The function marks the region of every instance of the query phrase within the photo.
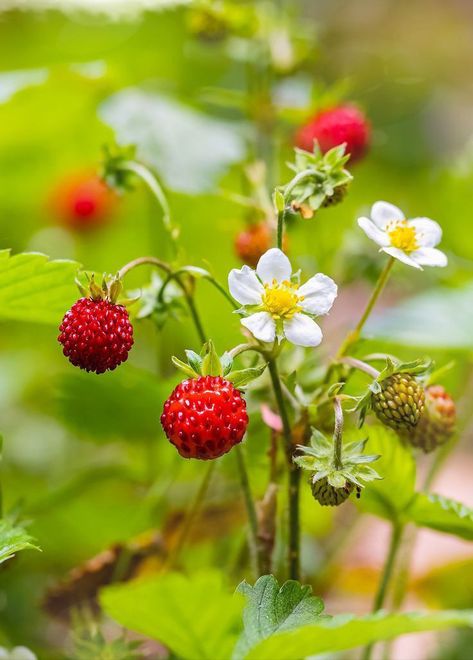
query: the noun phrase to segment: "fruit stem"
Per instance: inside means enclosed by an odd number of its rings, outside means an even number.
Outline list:
[[[181,532],[175,546],[172,550],[172,555],[170,554],[167,561],[162,569],[170,569],[175,566],[183,549],[191,531],[194,523],[195,523],[203,503],[207,494],[211,479],[216,465],[216,461],[212,460],[207,467],[202,480],[184,520]]]
[[[261,347],[255,344],[247,343],[243,343],[236,346],[232,349],[228,351],[232,358],[236,358],[239,355],[245,352],[252,351],[258,352],[262,355],[267,356],[267,351]]]
[[[204,329],[194,300],[193,295],[184,289],[184,293],[189,310],[200,341],[203,345],[206,341],[207,337]]]
[[[393,574],[397,556],[401,543],[404,525],[396,521],[397,522],[393,522],[390,543],[388,552],[378,587],[373,604],[372,611],[374,613],[383,607]],[[371,644],[366,647],[361,660],[370,660],[374,645]]]
[[[288,484],[289,520],[288,565],[290,579],[300,580],[300,533],[299,510],[299,498],[300,472],[297,465],[293,462],[293,449],[292,432],[285,402],[277,365],[276,358],[272,357],[268,362],[268,367],[279,412],[282,421],[286,455],[289,473]]]
[[[118,272],[118,278],[123,279],[125,275],[133,269],[141,265],[152,265],[168,273],[172,272],[171,267],[166,263],[157,258],[150,256],[146,256],[137,258],[124,265]]]
[[[177,252],[177,248],[176,241],[179,234],[179,229],[172,223],[170,207],[165,194],[156,176],[151,170],[141,163],[134,161],[125,161],[120,166],[121,170],[132,172],[142,179],[148,187],[157,201],[161,209],[163,214],[162,218],[163,224],[171,239],[175,251]]]
[[[349,357],[344,357],[338,360],[339,363],[345,364],[366,373],[375,379],[380,375],[380,371],[363,361],[355,358]]]
[[[392,268],[395,262],[395,257],[390,257],[382,271],[376,283],[375,287],[360,319],[354,330],[350,331],[341,345],[336,356],[337,359],[345,356],[349,348],[359,339],[361,332],[385,286]]]
[[[250,531],[250,548],[254,563],[255,562],[257,577],[259,577],[263,574],[262,571],[261,554],[259,550],[258,529],[258,520],[255,502],[252,494],[245,457],[241,445],[235,446],[235,455],[240,479],[240,483],[244,496],[247,512]]]
[[[183,286],[180,279],[180,275],[188,275],[192,277],[193,275],[188,267],[183,267],[175,271],[169,270],[167,278],[164,281],[158,294],[158,301],[163,302],[164,294],[166,288],[174,278],[180,285],[182,289]],[[238,309],[238,306],[225,289],[218,281],[209,274],[205,275],[202,275],[202,279],[204,279],[211,283],[226,299],[230,304],[234,310]]]
[[[342,456],[342,441],[344,421],[342,405],[339,397],[335,396],[333,400],[333,404],[335,417],[335,421],[333,438],[334,444],[334,469],[339,470],[343,469]]]

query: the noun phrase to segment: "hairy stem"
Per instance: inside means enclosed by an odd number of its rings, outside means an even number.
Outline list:
[[[252,493],[250,485],[247,467],[243,450],[238,444],[235,448],[235,453],[242,491],[244,496],[250,530],[250,547],[256,567],[257,578],[262,575],[262,567],[260,551],[259,552],[258,523],[257,512],[255,502]]]
[[[341,470],[343,466],[342,461],[342,443],[344,420],[341,402],[339,397],[334,397],[333,404],[334,406],[335,422],[333,438],[334,444],[334,466],[336,470]]]
[[[354,329],[350,332],[342,343],[339,349],[336,357],[339,358],[345,356],[351,346],[359,339],[361,332],[385,286],[395,261],[394,257],[390,257],[380,275],[370,298],[358,323]]]
[[[355,358],[349,357],[343,357],[338,360],[338,362],[359,370],[366,373],[375,379],[379,376],[380,372],[376,369],[370,365],[363,361]]]
[[[289,536],[288,547],[288,559],[289,577],[296,580],[300,580],[300,536],[299,503],[300,472],[293,460],[293,451],[292,432],[280,380],[276,359],[272,357],[268,362],[268,366],[278,409],[282,421],[286,455],[288,467]]]

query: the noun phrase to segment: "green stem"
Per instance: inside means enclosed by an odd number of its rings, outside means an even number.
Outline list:
[[[394,257],[390,257],[379,277],[372,294],[360,319],[356,327],[347,336],[341,345],[336,357],[339,358],[345,356],[348,350],[359,338],[362,330],[387,282],[390,273],[395,261]]]
[[[293,447],[291,426],[285,403],[276,360],[274,357],[268,360],[268,366],[278,409],[282,421],[286,455],[289,473],[288,484],[289,522],[288,561],[289,575],[290,579],[300,580],[300,536],[299,503],[300,472],[293,460]]]
[[[387,594],[393,574],[397,555],[399,550],[404,528],[404,525],[398,522],[394,522],[393,524],[388,554],[383,569],[378,587],[373,604],[372,611],[374,613],[381,609],[385,602]],[[362,656],[363,660],[370,660],[374,645],[370,644],[365,650]]]
[[[235,455],[240,479],[240,483],[244,496],[250,530],[250,544],[251,550],[256,566],[257,577],[262,576],[261,559],[259,551],[258,526],[258,520],[256,506],[251,490],[246,462],[242,446],[238,445],[235,448]]]
[[[277,247],[282,251],[283,241],[284,228],[285,216],[285,209],[278,212],[277,221]]]
[[[193,276],[193,272],[189,270],[189,267],[182,267],[175,271],[168,271],[168,275],[162,285],[158,295],[158,299],[161,303],[164,298],[164,294],[165,290],[171,281],[175,280],[180,284],[180,276],[183,275]],[[234,310],[238,309],[238,306],[233,299],[221,284],[209,274],[207,275],[202,275],[202,278],[209,282],[221,293],[230,304]]]
[[[334,432],[333,436],[334,446],[334,466],[336,470],[340,470],[343,468],[342,459],[342,447],[343,427],[344,423],[343,412],[341,402],[339,397],[334,397],[333,401],[335,418]]]
[[[132,172],[143,180],[157,201],[163,213],[163,224],[170,237],[174,247],[176,250],[176,243],[179,233],[178,229],[172,222],[170,208],[165,194],[155,174],[149,170],[146,166],[141,163],[134,161],[124,161],[120,167],[122,170]]]
[[[167,273],[171,273],[172,271],[171,267],[166,263],[159,259],[151,256],[146,256],[137,258],[124,265],[118,272],[118,278],[123,279],[125,275],[133,269],[141,265],[151,265],[156,267],[166,272]]]
[[[184,290],[186,301],[196,330],[200,341],[202,344],[207,341],[207,337],[204,329],[194,300],[193,295],[186,290]]]
[[[186,515],[179,538],[171,556],[166,563],[166,568],[170,569],[176,564],[188,538],[197,517],[200,511],[202,504],[205,499],[216,464],[216,461],[210,461],[195,496],[191,506]]]

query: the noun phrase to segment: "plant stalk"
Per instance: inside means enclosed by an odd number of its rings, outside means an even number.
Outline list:
[[[293,450],[292,433],[289,419],[280,380],[276,359],[274,357],[268,360],[268,366],[270,374],[277,405],[282,422],[286,456],[288,467],[289,536],[288,543],[288,570],[290,579],[300,580],[300,531],[299,508],[300,472],[293,460]]]
[[[337,359],[345,356],[351,346],[359,339],[361,332],[386,284],[395,261],[394,257],[390,257],[380,275],[370,298],[359,321],[354,330],[350,331],[338,350],[336,357]]]
[[[250,534],[250,546],[253,558],[255,564],[257,577],[259,577],[263,574],[262,569],[262,559],[259,547],[259,543],[258,532],[259,534],[257,512],[255,502],[253,497],[249,480],[248,471],[242,446],[238,445],[235,448],[235,453],[240,480],[240,484],[243,492],[248,518]]]

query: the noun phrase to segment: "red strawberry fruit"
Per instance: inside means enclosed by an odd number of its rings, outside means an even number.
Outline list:
[[[68,176],[58,184],[51,197],[51,204],[53,212],[60,220],[64,224],[72,229],[80,231],[88,231],[104,225],[110,220],[116,205],[117,199],[116,193],[107,186],[95,173],[87,172],[82,172]]]
[[[128,312],[124,305],[116,304],[116,298],[121,288],[119,281],[115,279],[110,287],[99,287],[92,281],[90,287],[91,292],[90,296],[80,298],[65,315],[60,326],[58,340],[63,345],[63,353],[73,365],[90,372],[94,372],[98,374],[114,369],[128,358],[128,354],[133,344],[133,328],[130,322]]]
[[[256,267],[259,260],[264,253],[272,246],[274,239],[274,234],[270,226],[267,222],[260,222],[252,225],[242,231],[236,236],[235,243],[235,252],[242,262],[254,268]],[[287,250],[288,241],[285,234],[283,241],[284,250]]]
[[[356,107],[349,105],[343,105],[318,113],[303,126],[299,130],[296,136],[296,145],[306,151],[313,151],[314,139],[318,142],[321,151],[325,153],[336,146],[346,143],[346,153],[350,153],[350,162],[352,163],[362,158],[368,149],[370,140],[370,125],[364,114]]]
[[[184,458],[195,458],[205,460],[217,458],[226,453],[242,440],[248,425],[248,419],[245,400],[231,382],[220,376],[207,375],[189,379],[182,382],[176,387],[164,405],[161,421],[166,436]]]

